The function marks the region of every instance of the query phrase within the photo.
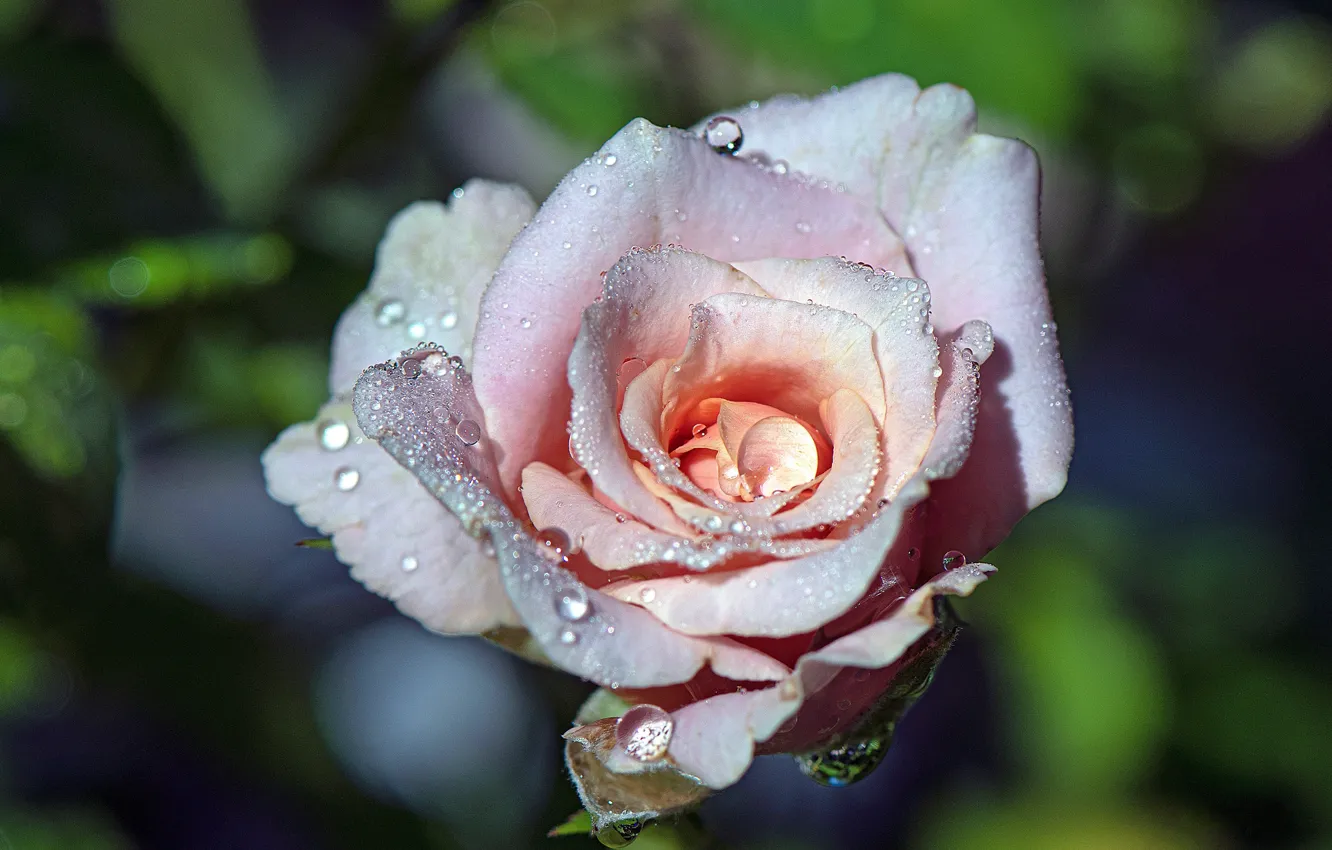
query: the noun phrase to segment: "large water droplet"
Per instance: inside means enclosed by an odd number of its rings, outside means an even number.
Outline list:
[[[640,704],[631,708],[617,721],[616,730],[617,744],[632,757],[643,762],[657,761],[666,755],[673,732],[673,718],[660,707],[648,704]]]
[[[350,430],[347,424],[338,420],[323,420],[317,427],[319,443],[324,450],[331,451],[336,451],[345,447],[349,441],[350,435]]]
[[[630,846],[638,837],[642,829],[642,822],[635,820],[622,821],[610,824],[598,830],[596,836],[598,841],[604,846],[610,848],[624,848]]]
[[[942,562],[942,567],[945,571],[966,565],[967,561],[964,554],[960,551],[956,550],[950,550],[943,555]]]
[[[402,322],[406,314],[406,308],[401,300],[390,298],[380,302],[376,308],[375,319],[376,324],[382,327],[387,327]]]
[[[884,740],[876,738],[844,744],[821,752],[803,754],[795,757],[798,765],[804,774],[823,786],[842,787],[853,784],[865,778],[882,762],[889,748]]]
[[[422,366],[419,360],[413,358],[403,360],[402,369],[405,376],[410,379],[414,379],[418,377],[422,374]]]
[[[571,552],[571,544],[569,536],[563,529],[556,527],[550,527],[537,532],[536,539],[541,548],[542,555],[555,560],[562,560]]]
[[[743,133],[738,121],[728,116],[714,116],[705,126],[703,136],[705,141],[712,149],[718,153],[729,155],[734,155],[741,149],[743,142]]]
[[[334,483],[338,490],[345,492],[350,491],[356,487],[360,480],[360,474],[356,469],[348,467],[342,467],[335,471],[334,476]]]
[[[467,446],[472,446],[477,444],[481,437],[481,430],[479,425],[475,422],[469,419],[464,419],[459,422],[455,428],[455,436]]]
[[[574,585],[558,593],[556,600],[556,610],[560,617],[568,621],[575,622],[584,619],[590,612],[590,604],[585,589],[580,585]]]
[[[691,432],[694,438],[701,438],[705,436],[707,432],[707,427],[700,423],[693,425]]]

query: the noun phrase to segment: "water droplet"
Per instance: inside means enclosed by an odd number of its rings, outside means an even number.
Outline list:
[[[694,438],[701,438],[705,436],[707,432],[707,427],[700,423],[694,425],[691,432]]]
[[[532,326],[532,322],[528,317],[524,317],[520,319],[520,325],[523,329],[527,329]]]
[[[580,585],[573,585],[559,593],[556,600],[556,610],[560,617],[568,621],[575,622],[581,620],[587,616],[591,608],[585,589]]]
[[[336,420],[323,420],[317,427],[319,443],[324,450],[331,451],[336,451],[345,447],[349,441],[350,435],[350,429],[346,423]]]
[[[715,116],[706,123],[704,130],[703,137],[706,143],[717,153],[729,155],[734,155],[741,149],[743,142],[743,133],[738,121],[728,116]]]
[[[409,555],[403,557],[401,560],[401,567],[404,572],[414,572],[419,566],[419,560],[414,556]]]
[[[617,523],[624,523],[628,521],[628,517],[622,513],[616,513],[615,518]]]
[[[462,419],[455,428],[455,436],[467,446],[472,446],[477,444],[481,437],[481,430],[479,425],[475,422],[469,419]]]
[[[645,603],[652,603],[656,597],[656,591],[650,587],[645,587],[640,592],[640,598]]]
[[[334,476],[335,487],[339,490],[345,492],[351,491],[358,485],[360,478],[359,472],[355,469],[348,467],[342,467],[335,471]]]
[[[618,160],[617,156],[613,154],[607,154],[603,160],[603,164],[608,167],[612,167],[617,164]]]
[[[563,560],[570,552],[572,547],[569,536],[563,529],[556,527],[550,527],[537,532],[536,539],[541,547],[542,554],[549,558],[556,560]]]
[[[451,329],[457,326],[459,319],[458,313],[450,311],[443,314],[440,318],[440,327],[446,330]]]
[[[913,560],[917,558],[920,552],[914,547],[910,547],[906,552],[906,558]]]
[[[642,829],[642,822],[636,819],[621,821],[610,824],[597,831],[596,838],[604,847],[613,848],[624,848],[630,846],[638,837]]]
[[[390,298],[382,301],[377,305],[375,316],[376,324],[383,328],[402,322],[406,314],[406,308],[402,301]]]
[[[802,234],[809,234],[812,230],[812,226],[807,222],[799,221],[795,223],[795,229]]]
[[[964,554],[957,550],[950,550],[943,555],[942,562],[942,568],[946,570],[954,569],[966,565],[967,561]]]
[[[643,762],[658,761],[666,755],[673,732],[673,720],[669,714],[659,707],[648,704],[640,704],[631,708],[616,722],[616,743],[634,759]]]
[[[586,190],[587,194],[590,196],[596,196],[598,192],[598,187],[595,185],[589,185]]]
[[[405,376],[410,379],[414,379],[418,377],[422,374],[422,366],[419,360],[413,358],[402,361],[402,369]]]
[[[943,369],[937,365],[933,370],[933,375],[936,379],[943,375]]]
[[[577,639],[576,633],[570,629],[564,629],[559,636],[559,639],[562,644],[569,645],[576,643]]]
[[[865,778],[882,762],[889,748],[884,740],[876,738],[848,743],[822,752],[797,755],[796,761],[803,773],[821,785],[836,787],[848,786]]]

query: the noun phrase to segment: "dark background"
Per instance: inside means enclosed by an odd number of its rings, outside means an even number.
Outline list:
[[[1045,246],[1079,432],[1069,489],[990,556],[1001,572],[963,607],[973,624],[906,722],[886,766],[852,789],[818,788],[781,757],[761,759],[741,783],[703,808],[703,822],[727,847],[1332,848],[1331,412],[1332,30],[1321,5],[1202,0],[606,0],[489,3],[442,0],[0,0],[0,848],[510,848],[536,845],[578,805],[558,765],[559,735],[588,689],[475,641],[431,636],[355,583],[329,553],[292,545],[312,534],[264,493],[257,455],[283,425],[310,417],[323,398],[332,323],[367,280],[376,242],[393,211],[478,175],[521,182],[540,198],[568,168],[634,115],[683,126],[709,111],[784,91],[811,93],[887,70],[960,83],[975,93],[986,129],[1027,138],[1045,163]],[[689,835],[650,829],[641,848],[690,847]]]

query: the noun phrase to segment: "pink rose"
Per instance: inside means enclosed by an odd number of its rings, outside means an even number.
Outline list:
[[[270,492],[327,535],[356,577],[437,632],[484,633],[609,689],[592,699],[567,737],[571,770],[596,824],[631,831],[637,820],[681,808],[739,779],[757,752],[797,752],[809,773],[833,784],[853,781],[881,757],[885,732],[924,684],[955,630],[935,601],[972,591],[994,568],[977,563],[1028,510],[1061,492],[1072,448],[1071,414],[1037,244],[1039,166],[1025,144],[975,133],[974,104],[964,91],[885,75],[810,100],[783,98],[737,110],[686,133],[636,119],[567,176],[539,210],[521,189],[473,180],[444,204],[414,204],[389,225],[368,290],[342,317],[334,337],[330,401],[315,422],[290,427],[263,456]]]

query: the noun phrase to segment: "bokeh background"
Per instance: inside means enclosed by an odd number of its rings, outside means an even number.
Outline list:
[[[1053,297],[1074,396],[1079,438],[1067,494],[1031,516],[992,558],[1001,572],[964,606],[969,628],[876,775],[847,790],[814,786],[785,758],[769,757],[701,812],[719,846],[754,848],[1332,848],[1332,510],[1328,323],[1332,316],[1332,29],[1325,4],[1226,0],[271,0],[0,0],[0,849],[585,848],[591,839],[542,837],[578,806],[559,764],[559,737],[588,688],[478,642],[432,636],[354,583],[329,552],[293,545],[312,534],[265,495],[257,455],[283,425],[312,416],[323,397],[332,323],[367,281],[374,247],[389,216],[415,198],[441,198],[471,175],[518,181],[538,196],[632,116],[685,126],[708,111],[787,91],[810,93],[888,70],[969,87],[988,130],[1028,139],[1046,166],[1044,234]],[[648,830],[642,848],[701,847],[699,835]]]

